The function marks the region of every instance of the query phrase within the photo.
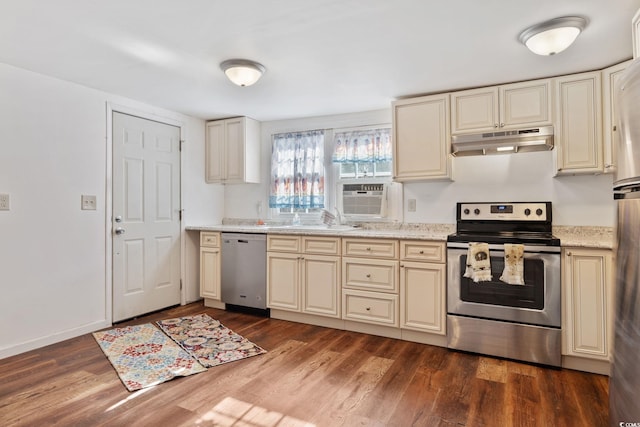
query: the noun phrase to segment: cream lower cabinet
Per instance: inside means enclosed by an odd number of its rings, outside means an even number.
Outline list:
[[[316,237],[285,235],[269,235],[267,239],[267,300],[269,308],[340,318],[340,239],[329,237]]]
[[[613,286],[612,251],[604,249],[572,248],[564,248],[563,253],[563,323],[562,327],[563,337],[563,355],[609,361],[611,357],[614,316],[613,301],[614,293]]]
[[[342,319],[380,325],[395,327],[399,327],[398,304],[399,298],[398,275],[398,240],[353,238],[342,238]]]
[[[200,297],[221,301],[221,289],[220,285],[221,279],[221,269],[220,232],[200,232]]]
[[[400,244],[400,328],[442,335],[446,335],[446,285],[445,244],[440,242],[408,241],[402,240]]]

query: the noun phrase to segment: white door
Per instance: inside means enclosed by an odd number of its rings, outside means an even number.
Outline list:
[[[113,112],[113,215],[112,219],[113,277],[113,321],[116,322],[180,303],[180,128],[173,126],[120,113]]]

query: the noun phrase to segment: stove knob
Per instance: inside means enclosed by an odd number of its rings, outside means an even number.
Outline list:
[[[470,212],[471,211],[467,208],[465,208],[463,212],[464,212],[465,215],[468,215]]]
[[[543,214],[543,210],[539,208],[536,210],[536,214],[539,216],[541,216]]]
[[[479,215],[480,213],[480,211],[477,207],[475,210],[474,208],[474,213],[475,215]]]
[[[528,216],[531,214],[531,210],[528,208],[527,207],[524,211],[524,213],[527,217]]]

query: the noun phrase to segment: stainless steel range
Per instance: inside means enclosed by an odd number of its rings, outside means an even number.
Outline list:
[[[561,302],[560,241],[552,235],[552,202],[509,202],[505,203],[457,203],[457,232],[447,238],[448,283],[447,304],[447,336],[449,348],[555,366],[561,366]]]

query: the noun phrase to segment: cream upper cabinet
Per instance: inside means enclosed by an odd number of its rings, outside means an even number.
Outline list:
[[[557,175],[569,174],[596,173],[603,173],[603,160],[601,90],[601,74],[600,71],[563,76],[556,79],[556,103],[555,138]]]
[[[260,183],[260,123],[254,120],[246,117],[235,118],[208,122],[206,126],[206,156],[205,179],[207,183]]]
[[[572,248],[564,248],[563,253],[563,323],[562,327],[563,337],[563,354],[573,356],[605,360],[610,360],[611,356],[614,318],[613,306],[613,286],[612,251],[604,249]]]
[[[552,124],[552,99],[551,80],[546,79],[461,91],[451,93],[451,116],[452,134],[458,134],[493,131],[497,130],[548,125]]]
[[[446,287],[445,244],[440,242],[412,241],[404,240],[400,242],[400,328],[442,335],[446,335]]]
[[[449,94],[420,97],[396,101],[392,103],[393,117],[393,156],[394,180],[401,182],[412,181],[443,180],[452,179],[451,158],[451,145],[449,117]]]
[[[617,150],[620,132],[618,128],[617,101],[617,91],[620,78],[624,71],[631,61],[627,61],[613,66],[603,70],[602,75],[603,118],[603,142],[604,164],[604,173],[610,173],[616,170]]]

